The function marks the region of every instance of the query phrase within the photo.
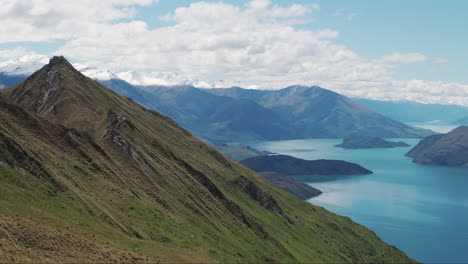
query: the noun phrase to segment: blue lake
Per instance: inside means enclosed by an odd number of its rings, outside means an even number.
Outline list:
[[[403,155],[412,148],[345,150],[334,146],[342,141],[337,139],[309,139],[305,140],[271,141],[265,142],[247,142],[254,148],[293,156],[304,159],[338,159],[357,163],[373,171],[375,174],[360,176],[321,177],[315,176],[297,176],[296,178],[322,190],[323,194],[308,201],[335,213],[346,216],[376,232],[385,241],[401,249],[415,260],[426,263],[468,263],[468,168],[426,166],[415,164]],[[418,139],[397,139],[412,145],[418,144]]]

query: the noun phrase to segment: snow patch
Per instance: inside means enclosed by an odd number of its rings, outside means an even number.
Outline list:
[[[26,55],[19,58],[11,59],[0,63],[0,72],[4,73],[4,74],[12,76],[25,75],[29,75],[33,73],[41,68],[49,62],[50,58],[44,55],[30,54],[32,55]]]
[[[130,84],[141,87],[142,89],[151,90],[151,86],[176,86],[189,85],[200,88],[229,88],[234,86],[245,87],[249,87],[241,83],[227,80],[222,80],[211,82],[190,78],[179,73],[167,72],[143,72],[129,71],[117,72],[106,69],[88,65],[81,63],[71,63],[75,68],[86,76],[93,79],[103,81],[114,79],[124,80]],[[10,76],[24,76],[30,75],[41,68],[49,62],[50,58],[44,55],[26,55],[19,58],[11,59],[0,63],[0,72]]]

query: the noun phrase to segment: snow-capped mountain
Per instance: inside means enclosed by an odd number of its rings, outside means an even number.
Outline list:
[[[88,77],[97,80],[102,80],[102,81],[114,79],[118,79],[116,73],[111,71],[107,69],[103,69],[98,67],[85,65],[86,64],[77,63],[73,63],[73,66],[79,71]]]
[[[127,72],[120,72],[116,73],[117,77],[133,85],[144,86],[150,86],[154,85],[165,86],[188,85],[192,85],[195,81],[191,79],[181,75],[177,73],[165,72],[143,72],[129,71]]]
[[[34,54],[32,55],[26,55],[22,57],[8,60],[0,63],[0,73],[7,75],[14,76],[25,75],[29,75],[36,71],[49,62],[49,56],[39,55]]]
[[[210,82],[190,78],[179,73],[167,72],[148,72],[126,71],[119,72],[94,66],[90,66],[82,63],[73,63],[73,66],[83,74],[93,79],[100,81],[105,81],[115,79],[123,80],[132,85],[141,87],[143,89],[151,89],[151,86],[170,86],[191,85],[200,88],[227,88],[235,86],[242,86],[242,83],[225,80]],[[49,57],[42,55],[29,55],[16,59],[12,59],[4,62],[0,62],[0,73],[7,77],[13,76],[18,77],[27,76],[38,70],[43,66],[49,62]],[[2,85],[2,81],[0,77],[0,88]]]

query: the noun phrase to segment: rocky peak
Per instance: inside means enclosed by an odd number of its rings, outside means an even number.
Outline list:
[[[49,67],[63,64],[67,64],[72,65],[62,56],[55,56],[51,58],[48,65]]]
[[[44,67],[46,72],[48,76],[52,77],[53,76],[58,76],[63,79],[66,77],[64,77],[67,73],[71,73],[72,75],[76,74],[81,77],[84,77],[65,57],[61,56],[55,56],[50,59],[48,64]]]
[[[22,83],[6,89],[2,91],[5,96],[28,111],[38,114],[42,117],[48,119],[54,123],[59,123],[63,125],[67,125],[79,130],[87,124],[93,124],[100,125],[98,123],[82,117],[96,116],[97,109],[101,106],[96,98],[101,94],[109,92],[104,87],[87,78],[77,70],[62,56],[56,56],[50,59],[49,63],[29,77]]]

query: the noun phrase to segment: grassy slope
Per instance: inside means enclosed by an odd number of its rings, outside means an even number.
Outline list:
[[[347,218],[338,216],[300,200],[289,194],[274,187],[254,172],[230,161],[180,128],[172,121],[154,112],[147,110],[76,73],[66,63],[59,63],[51,70],[57,70],[65,76],[49,100],[37,101],[43,94],[45,72],[37,73],[23,84],[8,90],[7,95],[30,111],[36,111],[40,116],[60,125],[54,125],[31,116],[14,106],[0,102],[1,134],[22,151],[19,157],[10,145],[7,151],[3,150],[5,163],[18,167],[22,174],[1,165],[0,174],[1,197],[0,217],[18,217],[18,222],[40,225],[41,234],[48,234],[47,228],[56,228],[72,234],[73,242],[62,244],[58,238],[50,237],[46,240],[56,243],[57,251],[42,250],[37,244],[25,249],[20,242],[11,243],[20,254],[10,253],[0,255],[18,257],[34,249],[34,256],[47,260],[66,259],[62,253],[72,259],[88,259],[97,261],[108,249],[95,246],[96,254],[73,251],[76,239],[85,244],[94,240],[109,243],[113,258],[122,260],[120,252],[128,251],[157,260],[174,262],[195,261],[213,261],[251,263],[272,262],[317,262],[400,263],[411,262],[402,252],[386,244],[373,233]],[[120,146],[110,134],[113,128],[131,147],[131,151]],[[18,241],[18,233],[12,232],[4,238],[0,228],[0,240]],[[127,120],[115,126],[110,110]],[[239,181],[243,178],[254,187],[245,189]],[[2,245],[0,252],[8,252]],[[4,220],[9,229],[9,220]]]

